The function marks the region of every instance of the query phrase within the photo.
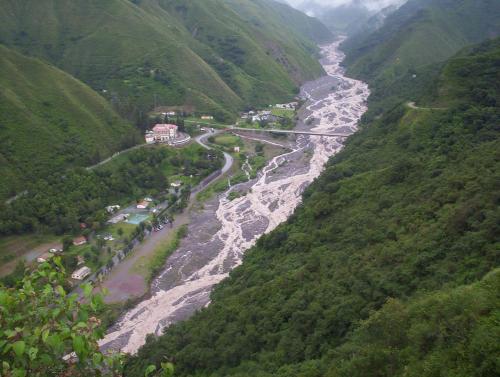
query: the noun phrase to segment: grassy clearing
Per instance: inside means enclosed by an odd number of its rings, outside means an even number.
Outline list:
[[[223,134],[225,135],[219,135],[214,138],[214,143],[221,146],[226,147],[230,147],[241,146],[242,142],[240,137],[228,134]]]
[[[292,119],[295,117],[295,110],[289,109],[273,108],[271,111],[272,114],[276,116]]]
[[[181,239],[185,237],[187,233],[187,225],[181,225],[171,236],[166,245],[162,245],[149,256],[148,258],[140,259],[137,265],[138,271],[140,274],[144,276],[148,284],[164,265],[167,259],[179,246]]]

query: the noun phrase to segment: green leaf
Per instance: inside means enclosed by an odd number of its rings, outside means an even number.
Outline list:
[[[82,357],[84,355],[86,347],[85,346],[85,339],[81,336],[74,336],[73,341],[73,348],[78,357]]]
[[[12,346],[13,349],[15,353],[18,357],[20,357],[24,354],[25,348],[26,346],[24,341],[16,341]]]
[[[59,308],[55,308],[52,312],[52,317],[53,319],[57,318],[60,314],[61,313],[61,309]]]
[[[57,257],[53,258],[53,260],[56,265],[57,266],[61,268],[62,269],[64,268],[61,261],[61,257]]]
[[[172,377],[174,374],[174,366],[172,363],[168,362],[163,362],[161,363],[162,371],[161,376],[164,377]]]
[[[30,360],[35,360],[38,353],[38,349],[35,347],[30,347],[29,351],[28,352],[28,353]]]
[[[58,292],[61,297],[65,297],[66,295],[66,293],[63,287],[59,285],[60,286],[56,286],[58,287],[56,288]]]
[[[50,335],[47,339],[47,344],[53,349],[57,351],[61,350],[63,346],[63,343],[61,339],[57,334],[52,334],[54,335]]]
[[[42,340],[45,344],[47,341],[47,339],[50,333],[50,330],[47,329],[42,332]]]
[[[103,356],[101,353],[95,353],[93,356],[93,364],[96,366],[98,366],[102,364]]]
[[[4,372],[8,371],[10,368],[10,366],[8,362],[7,361],[3,361],[2,363],[2,367]]]
[[[11,338],[17,335],[17,332],[13,330],[8,330],[8,329],[4,331],[5,335],[7,335],[8,338]]]
[[[14,369],[12,373],[12,376],[15,377],[25,377],[27,374],[26,370],[22,369]]]
[[[82,286],[83,290],[84,296],[88,298],[91,295],[92,291],[92,286],[89,284],[87,283]]]
[[[87,324],[84,322],[78,322],[74,328],[75,329],[83,328],[87,328]]]
[[[155,370],[156,372],[156,366],[154,365],[149,365],[146,369],[144,375],[146,377],[147,377],[153,373]]]

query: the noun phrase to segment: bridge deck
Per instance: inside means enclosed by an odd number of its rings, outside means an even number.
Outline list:
[[[337,133],[329,133],[309,131],[288,130],[272,129],[245,128],[241,127],[232,127],[229,129],[233,130],[242,131],[261,132],[276,133],[288,134],[309,135],[314,136],[337,137],[347,137],[351,134]]]

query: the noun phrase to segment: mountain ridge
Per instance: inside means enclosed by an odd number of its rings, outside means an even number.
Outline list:
[[[0,185],[0,200],[24,190],[26,182],[47,175],[57,169],[90,165],[124,147],[134,144],[140,140],[139,134],[132,125],[120,118],[107,101],[89,87],[68,74],[38,59],[26,57],[0,44],[0,146],[1,174],[3,178]]]
[[[165,105],[191,105],[202,111],[212,112],[220,119],[230,119],[239,109],[292,98],[299,83],[323,74],[322,67],[310,56],[318,50],[310,38],[300,35],[305,29],[310,37],[329,36],[328,30],[318,22],[289,7],[266,0],[255,2],[236,0],[221,2],[217,0],[194,0],[187,2],[175,0],[144,0],[131,2],[127,0],[91,1],[76,0],[70,3],[58,0],[25,0],[17,1],[1,0],[0,20],[4,21],[0,27],[1,42],[26,54],[42,57],[85,82],[98,91],[106,90],[106,96],[120,113],[140,124],[145,122],[144,113],[150,110],[155,102]],[[280,13],[284,13],[301,21],[286,25]]]

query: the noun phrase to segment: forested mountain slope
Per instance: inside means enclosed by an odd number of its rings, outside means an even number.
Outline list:
[[[500,43],[499,39],[461,53],[435,72],[433,94],[422,92],[423,97],[435,102],[418,103],[428,108],[412,109],[403,103],[388,109],[349,139],[344,150],[333,158],[323,174],[305,193],[303,203],[289,221],[261,239],[246,255],[243,265],[235,270],[213,293],[211,305],[187,321],[173,326],[158,340],[151,339],[128,364],[126,376],[141,376],[145,366],[168,358],[175,362],[178,376],[315,376],[494,376],[498,371],[496,337],[498,333],[499,289],[498,271],[500,250],[500,138],[500,66]],[[445,101],[448,109],[430,110]]]
[[[135,144],[139,139],[139,135],[132,125],[121,119],[106,100],[86,85],[60,70],[37,59],[25,57],[14,51],[0,45],[0,197],[1,201],[25,188],[27,182],[46,176],[55,170],[73,166],[88,166],[124,147]]]
[[[367,34],[363,33],[347,41],[344,45],[347,55],[345,63],[349,68],[349,73],[370,80],[392,81],[400,76],[429,64],[446,60],[466,45],[479,42],[500,35],[500,2],[493,0],[410,0],[388,17],[381,28],[373,33]]]
[[[261,1],[179,0],[73,0],[0,0],[0,41],[26,54],[42,57],[97,89],[106,91],[106,95],[119,111],[139,124],[143,124],[146,112],[156,105],[186,105],[201,111],[211,111],[219,118],[223,118],[246,106],[263,104],[291,98],[300,82],[322,75],[322,70],[313,55],[317,51],[312,38],[329,37],[329,31],[317,21],[285,6],[278,10],[272,0]],[[285,23],[293,18],[295,23]]]

